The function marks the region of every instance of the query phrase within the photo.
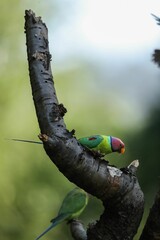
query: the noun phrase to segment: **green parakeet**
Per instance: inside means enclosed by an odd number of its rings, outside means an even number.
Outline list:
[[[78,139],[78,142],[85,147],[90,148],[88,149],[93,150],[105,155],[110,153],[115,152],[122,153],[122,155],[125,151],[125,144],[118,138],[112,136],[100,135],[91,135],[93,136],[85,137]],[[11,139],[15,141],[27,142],[31,143],[42,144],[42,142],[31,141],[29,140]]]
[[[124,153],[125,151],[125,146],[123,142],[118,138],[110,136],[102,135],[92,135],[94,136],[84,137],[79,139],[80,144],[92,150],[100,152],[100,153],[105,155],[110,153],[115,152]]]
[[[88,197],[87,193],[83,190],[79,188],[75,188],[67,194],[63,201],[59,211],[57,217],[51,220],[51,225],[41,234],[36,238],[36,240],[40,239],[46,233],[57,225],[64,221],[68,221],[78,217],[82,212],[85,208],[88,202]]]

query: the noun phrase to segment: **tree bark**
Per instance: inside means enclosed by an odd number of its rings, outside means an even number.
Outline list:
[[[52,161],[65,176],[70,181],[74,183],[81,188],[100,199],[103,203],[104,207],[104,211],[99,220],[94,224],[89,224],[87,231],[87,240],[131,240],[136,233],[142,217],[144,206],[144,197],[135,174],[136,168],[134,164],[121,170],[115,167],[109,166],[108,162],[98,157],[94,156],[91,151],[86,149],[79,144],[74,134],[74,129],[70,132],[67,130],[63,118],[66,112],[65,106],[59,103],[57,98],[50,66],[51,56],[49,52],[48,35],[48,31],[46,26],[42,21],[40,17],[36,17],[34,13],[30,10],[26,10],[25,15],[25,26],[27,50],[29,68],[29,72],[33,98],[39,125],[41,131],[40,138],[43,143],[45,151]]]
[[[87,235],[86,230],[85,230],[83,225],[81,221],[73,219],[74,220],[70,221],[70,229],[72,236],[75,240],[87,240]]]

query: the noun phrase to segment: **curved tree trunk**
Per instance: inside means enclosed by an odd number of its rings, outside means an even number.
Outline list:
[[[50,66],[51,56],[49,52],[48,37],[48,31],[46,26],[42,21],[40,17],[36,17],[34,13],[30,10],[26,10],[25,15],[25,28],[30,80],[32,89],[32,93],[39,125],[41,131],[40,138],[42,141],[46,152],[52,161],[65,176],[70,181],[74,183],[81,188],[100,199],[103,203],[104,207],[104,211],[99,220],[94,224],[90,224],[86,233],[81,222],[71,222],[71,230],[73,238],[78,240],[131,240],[135,235],[139,226],[142,217],[144,206],[144,197],[135,174],[138,165],[136,160],[130,166],[120,170],[111,166],[104,160],[99,157],[94,156],[91,151],[87,150],[80,145],[74,135],[74,130],[70,132],[67,130],[63,118],[66,111],[65,107],[59,103],[57,98]]]

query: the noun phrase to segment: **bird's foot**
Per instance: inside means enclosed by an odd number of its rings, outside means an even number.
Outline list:
[[[92,153],[95,158],[101,158],[105,156],[105,155],[101,153],[98,151],[91,150]]]

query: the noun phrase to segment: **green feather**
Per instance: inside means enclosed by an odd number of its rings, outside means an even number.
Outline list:
[[[35,239],[37,240],[40,238],[50,230],[54,227],[58,225],[60,223],[66,220],[67,221],[72,220],[70,219],[76,218],[80,215],[85,208],[88,202],[88,197],[87,193],[83,190],[78,188],[75,188],[67,194],[63,201],[59,211],[57,217],[51,220],[52,224],[41,234]]]
[[[112,152],[111,142],[111,138],[110,136],[100,135],[95,135],[87,137],[86,137],[78,139],[78,140],[83,146],[93,150],[98,151],[103,154],[108,154]]]
[[[118,138],[104,135],[91,135],[93,136],[85,137],[78,139],[78,142],[85,147],[95,151],[97,151],[105,155],[114,152],[124,153],[125,149],[125,146],[123,142],[119,139]],[[25,142],[34,143],[43,144],[42,142],[38,142],[30,140],[29,140],[12,139],[10,140]]]

